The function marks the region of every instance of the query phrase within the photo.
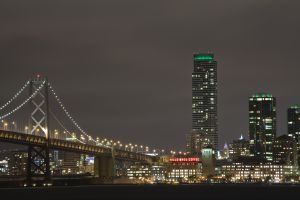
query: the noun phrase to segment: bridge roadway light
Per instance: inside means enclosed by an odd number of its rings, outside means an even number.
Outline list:
[[[4,130],[7,130],[8,123],[5,122],[4,125]]]
[[[13,120],[12,124],[14,127],[14,129],[12,130],[16,131],[17,129],[17,123],[14,121]]]
[[[58,131],[59,130],[54,130],[54,138],[58,139],[58,133],[59,135]]]
[[[28,128],[29,130],[28,126],[25,126],[24,131],[25,129],[25,133],[28,133]]]
[[[85,137],[82,135],[80,136],[83,141],[85,141]]]

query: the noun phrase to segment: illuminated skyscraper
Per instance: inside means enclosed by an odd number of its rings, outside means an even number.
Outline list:
[[[273,160],[273,145],[276,135],[276,98],[270,94],[262,93],[252,95],[249,99],[249,136],[250,142],[249,146],[250,150],[250,156],[255,156],[264,158],[271,163]]]
[[[287,112],[288,128],[288,136],[292,137],[293,139],[297,141],[297,145],[299,150],[300,148],[300,105],[294,105],[290,107],[289,107]]]
[[[206,143],[207,139],[214,149],[218,149],[217,118],[217,63],[214,59],[214,54],[201,54],[197,53],[193,55],[194,66],[192,76],[192,131],[187,139],[187,151],[193,153],[201,153],[201,141],[205,141]]]

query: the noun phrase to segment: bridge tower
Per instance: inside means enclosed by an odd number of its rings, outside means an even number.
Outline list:
[[[29,96],[34,95],[30,103],[29,129],[29,134],[43,136],[47,139],[47,143],[42,146],[36,146],[30,145],[28,148],[27,174],[27,180],[30,184],[33,178],[41,178],[45,181],[50,181],[51,174],[50,170],[49,149],[50,130],[49,129],[49,113],[48,90],[48,82],[47,77],[42,77],[39,75],[37,75],[30,80]]]

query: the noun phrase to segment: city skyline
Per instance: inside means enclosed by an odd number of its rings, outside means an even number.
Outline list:
[[[243,134],[248,138],[248,97],[257,92],[270,92],[277,98],[277,135],[287,134],[286,111],[289,106],[300,102],[300,97],[297,93],[298,56],[297,47],[299,30],[297,24],[299,17],[296,4],[289,2],[283,5],[275,2],[270,5],[259,1],[231,6],[232,2],[220,3],[214,15],[207,11],[215,4],[204,2],[198,3],[194,2],[153,5],[148,3],[135,13],[127,12],[133,8],[122,3],[115,5],[109,3],[85,4],[76,3],[72,9],[66,4],[56,5],[55,3],[47,6],[34,2],[38,9],[34,9],[31,2],[16,8],[18,12],[11,12],[11,3],[3,1],[1,8],[4,29],[0,37],[2,58],[1,63],[4,70],[0,77],[6,83],[2,90],[0,98],[4,102],[12,90],[13,91],[34,73],[38,72],[49,77],[54,82],[59,94],[62,96],[77,120],[95,136],[101,134],[129,142],[134,138],[136,143],[146,143],[150,146],[165,148],[185,149],[185,134],[191,130],[191,92],[192,52],[197,51],[202,52],[213,51],[218,62],[219,138],[219,147],[222,147],[225,141],[229,142]],[[21,81],[16,84],[8,74],[12,74],[13,78]],[[76,105],[86,105],[85,109]],[[117,11],[110,13],[114,7]],[[58,7],[58,12],[52,12]],[[210,20],[203,20],[210,16]],[[126,25],[130,19],[130,26]],[[129,9],[122,10],[124,6]],[[158,16],[153,16],[154,11]],[[204,32],[202,27],[206,27]]]
[[[0,0],[0,67],[0,189],[2,196],[12,199],[65,199],[182,199],[282,199],[299,195],[300,191],[300,95],[298,91],[300,68],[300,36],[300,1],[292,0],[228,0],[224,1],[214,0],[153,0],[149,1],[131,0],[62,0],[58,1],[22,0]]]

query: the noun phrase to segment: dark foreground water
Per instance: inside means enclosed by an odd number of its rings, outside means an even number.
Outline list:
[[[87,200],[117,199],[121,200],[150,199],[156,200],[157,199],[183,199],[181,200],[190,199],[212,200],[216,199],[221,200],[227,199],[232,200],[240,199],[238,200],[250,199],[255,200],[262,199],[266,200],[279,199],[283,200],[294,199],[300,199],[300,185],[222,185],[99,185],[95,186],[78,186],[56,187],[20,188],[1,188],[0,193],[1,199],[37,199],[41,200],[50,199],[56,200],[60,199]]]

